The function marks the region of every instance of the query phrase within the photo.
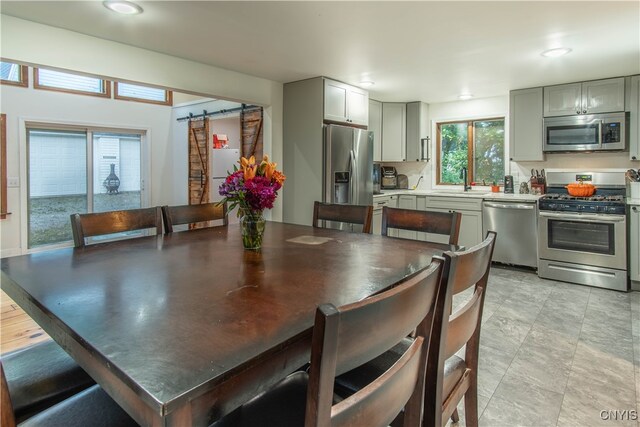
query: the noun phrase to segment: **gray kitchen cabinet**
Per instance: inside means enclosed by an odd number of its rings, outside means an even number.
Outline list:
[[[369,117],[368,130],[373,132],[374,144],[373,161],[382,161],[382,102],[371,99],[369,99]]]
[[[510,160],[515,161],[544,161],[543,144],[543,87],[528,89],[516,90],[510,91],[510,98],[509,109],[510,113],[509,120],[509,134]]]
[[[625,107],[624,101],[625,87],[624,78],[617,78],[551,86],[545,87],[544,92],[543,113],[544,117],[561,116],[583,114],[589,114],[624,111]]]
[[[311,225],[314,201],[323,200],[324,171],[323,162],[324,130],[323,125],[328,121],[342,123],[349,125],[362,124],[366,125],[368,121],[368,96],[367,92],[333,80],[320,77],[283,84],[283,108],[282,115],[283,170],[287,171],[289,182],[283,189],[283,221],[295,224]],[[364,110],[364,118],[346,122],[344,115]],[[351,95],[359,91],[361,101],[363,98],[365,107],[351,100],[359,98]]]
[[[394,195],[389,196],[375,196],[373,202],[372,229],[372,234],[381,235],[382,215],[382,209],[384,206],[397,208],[398,196]],[[397,230],[389,230],[389,236],[397,237]]]
[[[406,160],[406,103],[383,103],[382,108],[382,161],[393,161],[400,162]]]
[[[630,272],[629,272],[633,290],[640,290],[640,204],[636,205],[629,206],[629,234],[629,258]]]
[[[356,87],[350,85],[324,78],[324,119],[328,121],[367,126],[368,124],[368,110],[369,106],[368,97],[368,92]]]
[[[410,195],[398,195],[398,208],[416,210],[417,208],[417,203],[416,196]],[[401,230],[397,230],[398,234],[398,237],[416,240],[417,238],[417,231]]]
[[[630,160],[640,160],[640,75],[636,75],[631,78],[630,103],[629,102],[630,119],[629,124],[630,128],[629,135],[629,142]]]
[[[406,103],[406,161],[426,161],[429,155],[428,150],[429,148],[426,142],[430,134],[429,113],[429,109],[428,104],[421,102]]]
[[[458,212],[462,214],[458,244],[463,246],[467,249],[479,243],[483,240],[482,231],[482,199],[446,197],[440,197],[426,196],[426,210],[430,211],[447,212]],[[440,242],[444,243],[448,242],[448,236],[427,235],[427,240]]]

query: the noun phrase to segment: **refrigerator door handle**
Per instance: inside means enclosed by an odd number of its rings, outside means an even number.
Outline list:
[[[354,200],[354,196],[356,192],[354,188],[355,187],[357,174],[355,153],[352,149],[350,152],[350,165],[351,173],[349,187],[349,204],[356,204]]]

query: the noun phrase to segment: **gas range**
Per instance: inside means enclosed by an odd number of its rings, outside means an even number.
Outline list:
[[[552,172],[548,178],[548,193],[539,199],[539,211],[550,211],[615,215],[624,215],[626,211],[625,200],[626,189],[623,175],[619,173],[605,172],[594,173],[590,172],[583,173],[567,172]],[[590,197],[576,197],[568,194],[566,186],[577,181],[592,183],[596,186],[596,193]]]
[[[547,172],[548,194],[539,199],[538,244],[538,273],[540,277],[557,280],[624,291],[628,291],[626,244],[626,214],[625,196],[626,192],[624,172]],[[574,197],[569,195],[566,186],[577,181],[589,182],[597,188],[595,194],[590,197]]]
[[[544,196],[539,199],[539,210],[584,213],[610,214],[625,215],[625,199],[623,194],[599,194],[589,197],[577,197],[562,193],[552,193]],[[621,187],[620,191],[624,193],[625,189]]]

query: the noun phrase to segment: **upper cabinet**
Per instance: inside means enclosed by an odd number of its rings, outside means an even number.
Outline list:
[[[406,103],[382,103],[382,161],[386,161],[401,162],[406,160]]]
[[[624,78],[615,78],[609,79],[544,87],[544,107],[543,111],[544,117],[575,115],[580,114],[591,114],[624,111],[625,107],[625,87]]]
[[[629,136],[629,140],[630,160],[640,160],[640,75],[636,75],[631,78],[631,84],[629,108],[630,113],[629,122],[630,129]]]
[[[428,105],[422,102],[400,103],[381,103],[377,101],[369,102],[369,130],[374,131],[374,161],[400,162],[407,161],[419,161],[428,160],[428,139],[430,132],[428,112]],[[381,151],[378,151],[376,137],[377,132],[381,134],[380,145]],[[381,117],[381,132],[378,131],[377,122]]]
[[[328,79],[324,79],[324,119],[328,121],[337,122],[348,124],[368,126],[369,107],[368,92],[356,87],[343,83]]]
[[[516,90],[510,92],[510,99],[509,108],[510,112],[509,121],[509,132],[510,160],[515,161],[540,161],[544,160],[543,146],[543,119],[542,115],[543,107],[543,90],[540,86],[539,88]]]
[[[428,110],[428,105],[423,102],[412,102],[407,104],[406,117],[406,161],[424,161],[428,159],[428,152],[429,148],[427,143],[430,133]]]
[[[368,130],[373,132],[374,143],[373,160],[376,161],[382,161],[382,102],[371,99],[369,99],[369,117]]]

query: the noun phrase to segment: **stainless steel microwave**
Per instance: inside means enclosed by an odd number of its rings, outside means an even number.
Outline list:
[[[626,147],[626,134],[628,117],[624,112],[616,113],[584,115],[544,118],[544,142],[543,151],[548,152],[593,151],[624,150]]]

